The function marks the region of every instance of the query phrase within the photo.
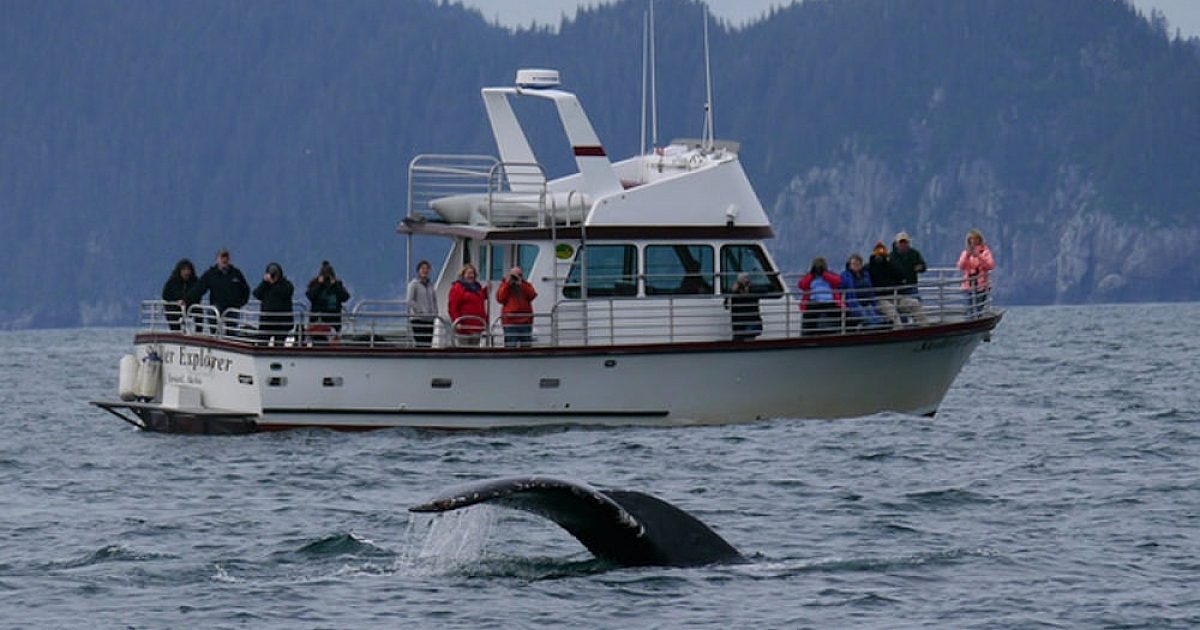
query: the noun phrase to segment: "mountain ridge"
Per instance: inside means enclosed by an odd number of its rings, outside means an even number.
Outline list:
[[[494,152],[477,90],[509,82],[518,66],[556,66],[586,108],[611,156],[637,152],[642,3],[626,2],[583,9],[557,31],[498,28],[461,6],[428,2],[183,3],[12,1],[0,29],[0,94],[0,178],[0,243],[18,262],[0,299],[0,328],[132,324],[139,299],[154,298],[176,258],[189,255],[202,271],[220,246],[234,249],[234,262],[253,278],[268,261],[279,260],[293,280],[304,283],[322,259],[332,260],[358,298],[398,296],[405,276],[402,241],[391,230],[404,211],[406,163],[420,152]],[[773,248],[783,269],[801,271],[815,254],[835,260],[905,228],[930,260],[953,262],[967,228],[982,227],[999,258],[998,295],[1007,304],[1200,298],[1200,270],[1189,264],[1200,191],[1200,43],[1172,38],[1120,0],[980,0],[969,4],[923,0],[807,0],[739,29],[717,24],[711,30],[717,133],[743,141],[742,161],[777,226]],[[702,9],[696,2],[660,0],[658,7],[660,138],[698,135],[703,114]],[[551,172],[562,172],[570,156],[548,153]]]

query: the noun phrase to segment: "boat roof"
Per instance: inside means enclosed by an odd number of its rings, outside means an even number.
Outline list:
[[[770,222],[739,162],[737,142],[679,139],[666,146],[613,163],[575,94],[555,87],[518,85],[483,88],[481,93],[500,157],[441,165],[437,159],[450,160],[455,156],[418,156],[410,166],[409,215],[396,227],[400,233],[437,235],[488,240],[512,239],[516,230],[529,238],[551,238],[550,225],[578,228],[581,223],[588,238],[603,238],[603,234],[635,231],[642,236],[648,231],[701,238],[770,238]],[[550,100],[569,142],[578,170],[572,174],[548,181],[511,103],[517,97]],[[472,190],[464,184],[473,173],[478,187]],[[416,189],[425,181],[431,182],[428,190]]]

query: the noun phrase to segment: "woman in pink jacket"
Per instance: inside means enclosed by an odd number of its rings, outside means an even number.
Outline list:
[[[987,302],[990,291],[989,274],[995,267],[993,255],[985,243],[982,233],[977,229],[971,229],[968,233],[966,239],[966,245],[958,260],[957,266],[963,273],[962,288],[966,294],[968,303],[967,312],[968,317],[972,317],[982,312]]]

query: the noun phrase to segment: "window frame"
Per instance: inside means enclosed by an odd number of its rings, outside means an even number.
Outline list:
[[[717,251],[712,243],[649,243],[643,246],[643,287],[645,296],[710,296],[716,294],[716,281],[717,272],[716,261]],[[678,263],[678,274],[674,268],[663,274],[660,269],[651,269],[651,251],[660,249],[667,250],[675,254],[672,262]],[[679,254],[679,248],[696,249],[702,250],[698,262],[701,268],[695,272],[687,271]],[[703,283],[700,291],[690,290],[688,286],[696,281]],[[658,287],[659,282],[676,285],[673,287]],[[703,258],[706,252],[707,260]]]
[[[780,273],[772,266],[771,261],[761,243],[726,243],[721,245],[719,253],[720,265],[720,285],[722,294],[730,294],[737,275],[744,272],[751,274],[751,292],[766,295],[781,295],[785,292],[780,279]],[[738,248],[751,252],[760,269],[753,271],[747,271],[743,269],[730,269],[731,265],[727,265],[727,250]],[[765,278],[767,282],[759,282],[758,278]]]
[[[622,298],[637,297],[639,293],[639,266],[641,257],[638,246],[633,243],[601,243],[582,246],[578,248],[567,274],[562,290],[563,297],[569,299],[585,299],[581,284],[581,261],[587,260],[588,283],[586,299],[597,298]],[[618,249],[622,249],[620,274],[594,275],[594,255],[598,249]],[[613,281],[610,286],[596,287],[593,282],[592,277],[607,278],[619,278],[619,281]]]

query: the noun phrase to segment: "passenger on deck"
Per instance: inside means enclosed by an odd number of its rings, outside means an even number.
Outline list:
[[[902,325],[904,316],[916,318],[921,309],[919,301],[914,297],[900,294],[897,288],[901,281],[901,276],[891,261],[885,244],[878,240],[874,247],[867,267],[872,285],[875,289],[876,307],[881,316],[889,320],[895,329]]]
[[[840,327],[844,303],[840,290],[841,278],[828,270],[826,260],[822,257],[815,257],[812,262],[809,273],[799,280],[798,286],[802,292],[801,308],[802,314],[802,335],[835,333]]]
[[[506,347],[527,347],[532,345],[532,335],[533,313],[532,301],[538,296],[534,286],[524,279],[522,269],[518,266],[514,266],[497,290],[496,299],[502,306],[502,323],[504,330]]]
[[[226,249],[220,249],[217,255],[216,263],[203,274],[197,284],[189,293],[188,304],[198,304],[207,292],[209,301],[228,326],[236,328],[238,324],[238,314],[225,312],[230,309],[239,309],[248,302],[250,292],[248,283],[241,271],[230,262],[230,252]],[[217,322],[210,322],[213,328],[213,333],[217,332]]]
[[[427,260],[421,260],[416,267],[416,277],[411,280],[407,288],[406,301],[410,325],[416,347],[426,348],[431,346],[438,309],[436,289],[430,277],[431,265]]]
[[[725,301],[725,306],[731,313],[732,337],[734,341],[751,341],[761,334],[763,328],[759,305],[760,297],[754,293],[750,276],[746,273],[740,273],[728,296]]]
[[[459,277],[451,287],[448,308],[450,318],[453,323],[457,345],[478,346],[483,332],[488,324],[488,317],[487,313],[488,287],[481,285],[477,279],[478,274],[476,268],[470,263],[466,263],[460,272]]]
[[[292,301],[294,290],[292,283],[286,278],[281,267],[278,263],[273,262],[268,264],[261,283],[255,288],[253,295],[261,301],[260,333],[269,343],[282,342],[286,339],[294,324]]]
[[[848,319],[848,327],[865,328],[872,328],[882,325],[883,321],[876,309],[874,292],[869,274],[864,270],[863,259],[860,254],[854,253],[848,258],[845,269],[841,275],[843,298],[846,306]]]
[[[900,303],[901,311],[915,319],[918,324],[922,325],[926,324],[926,317],[920,303],[917,286],[919,279],[919,274],[926,271],[926,264],[920,252],[911,246],[911,240],[906,232],[902,231],[896,235],[891,254],[891,261],[899,273],[901,281],[901,287],[898,291],[900,295],[909,297],[913,302]]]
[[[967,234],[965,247],[958,260],[957,266],[963,273],[962,288],[967,298],[967,317],[973,317],[985,310],[990,291],[990,271],[995,269],[995,263],[992,253],[985,243],[982,233],[977,229],[971,229]]]
[[[310,303],[310,321],[313,325],[309,332],[314,335],[328,336],[331,330],[334,333],[340,332],[343,306],[350,298],[349,292],[337,277],[334,269],[328,261],[322,261],[318,274],[308,284],[306,295]]]
[[[199,282],[193,264],[187,257],[178,261],[163,287],[161,296],[163,301],[168,302],[164,307],[164,314],[167,320],[170,330],[177,331],[181,329],[182,319],[189,305],[188,296]]]

